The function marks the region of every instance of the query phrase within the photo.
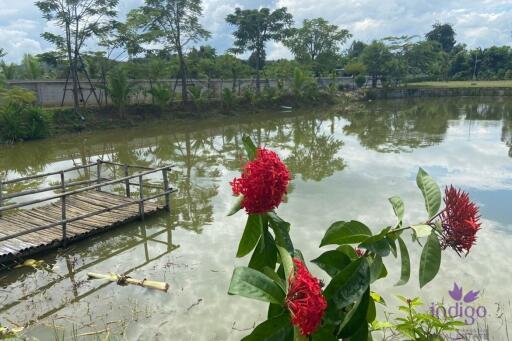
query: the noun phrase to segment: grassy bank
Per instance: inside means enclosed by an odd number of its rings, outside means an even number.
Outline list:
[[[497,81],[444,81],[426,82],[408,83],[406,87],[409,88],[512,88],[512,80],[501,80]]]

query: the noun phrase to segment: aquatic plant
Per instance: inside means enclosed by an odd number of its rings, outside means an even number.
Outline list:
[[[365,223],[353,220],[341,220],[333,223],[326,231],[319,246],[336,246],[311,261],[332,278],[322,291],[322,282],[310,274],[301,251],[295,248],[289,233],[291,225],[280,217],[275,211],[283,201],[291,178],[287,167],[274,152],[263,148],[257,148],[249,137],[244,137],[243,142],[249,160],[243,168],[242,175],[231,182],[232,189],[237,201],[229,213],[231,215],[244,208],[248,215],[246,225],[239,244],[236,256],[243,257],[253,252],[247,267],[235,267],[227,293],[263,301],[269,303],[267,319],[257,326],[244,340],[355,340],[362,341],[370,339],[372,331],[378,330],[376,318],[376,303],[382,303],[381,296],[371,290],[372,283],[387,276],[388,272],[382,258],[392,255],[396,258],[401,257],[401,272],[397,286],[409,282],[411,263],[407,246],[403,239],[404,232],[411,232],[414,241],[427,238],[421,245],[422,249],[419,265],[419,283],[422,288],[434,279],[440,268],[442,249],[451,248],[459,254],[464,250],[467,254],[476,241],[476,233],[480,228],[480,218],[477,207],[465,192],[448,187],[445,192],[445,208],[441,210],[442,194],[434,179],[420,167],[415,180],[425,200],[426,218],[415,224],[407,224],[404,220],[405,204],[399,197],[390,197],[390,201],[397,222],[375,234]],[[456,323],[442,321],[420,315],[421,320],[404,321],[395,328],[401,332],[421,338],[422,332],[435,325],[444,331],[457,327]],[[406,308],[416,315],[411,302]]]

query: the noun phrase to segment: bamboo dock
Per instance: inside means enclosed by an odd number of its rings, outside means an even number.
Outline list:
[[[170,195],[174,191],[169,185],[168,176],[171,166],[152,168],[130,165],[99,160],[95,163],[78,166],[63,170],[0,182],[0,264],[15,261],[46,250],[63,246],[90,236],[164,210],[170,210]],[[60,175],[60,181],[57,185],[11,193],[3,190],[8,186],[15,186],[21,182]],[[66,182],[66,173],[86,170],[89,175],[88,179],[74,182]],[[29,200],[28,197],[52,191],[50,196]],[[161,174],[162,184],[156,185],[148,182]],[[107,178],[105,170],[106,165],[110,167],[113,178]],[[121,169],[122,177],[116,178],[116,169]],[[143,171],[130,175],[131,169],[138,169]],[[148,195],[144,192],[150,189],[159,191]],[[2,204],[16,198],[16,203]],[[117,187],[118,191],[114,193],[107,191]],[[165,201],[159,204],[158,199],[163,197]],[[132,194],[132,187],[139,189]],[[93,180],[91,174],[97,175]]]

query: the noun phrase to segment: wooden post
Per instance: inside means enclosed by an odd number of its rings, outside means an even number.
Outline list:
[[[2,207],[3,201],[3,182],[4,181],[0,180],[0,208]],[[0,217],[2,216],[2,212],[0,212]]]
[[[143,202],[144,197],[143,184],[143,176],[141,175],[139,175],[139,189],[140,193],[139,209],[139,213],[141,220],[144,220],[144,200]]]
[[[62,207],[61,213],[62,211],[61,217],[63,222],[62,225],[62,234],[63,238],[62,242],[65,247],[66,243],[66,237],[67,233],[66,228],[67,228],[66,217],[66,195],[65,195],[61,197],[61,209]]]
[[[168,178],[167,169],[163,169],[162,172],[164,187],[164,192],[167,192],[169,189],[169,185]],[[165,196],[165,207],[167,211],[170,211],[170,193],[166,193]]]
[[[64,171],[61,171],[60,174],[61,186],[62,192],[65,192],[66,191],[65,184],[65,178]]]
[[[126,195],[129,199],[131,197],[130,188],[130,184],[128,178],[127,180],[125,180]],[[124,165],[124,176],[127,177],[129,176],[129,169],[128,165]]]
[[[97,161],[97,184],[100,184],[101,182],[101,161],[99,158]],[[101,191],[101,187],[99,187],[95,190],[100,191]]]

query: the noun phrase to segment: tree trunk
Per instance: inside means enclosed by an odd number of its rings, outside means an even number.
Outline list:
[[[259,49],[256,50],[257,56],[256,57],[257,62],[256,79],[256,86],[257,94],[260,94],[260,70],[261,62],[260,57],[261,53]]]
[[[74,104],[74,111],[77,115],[79,111],[79,105],[77,80],[77,76],[75,60],[76,60],[72,54],[71,37],[70,25],[68,23],[66,26],[66,44],[68,57],[68,61],[70,70],[68,75],[72,77],[72,81],[73,85],[72,89]]]
[[[377,86],[377,77],[376,75],[372,75],[372,88],[376,88]]]
[[[186,66],[183,54],[181,50],[181,48],[178,49],[178,54],[180,62],[180,72],[182,87],[182,100],[184,103],[188,102],[188,92],[187,75]]]

